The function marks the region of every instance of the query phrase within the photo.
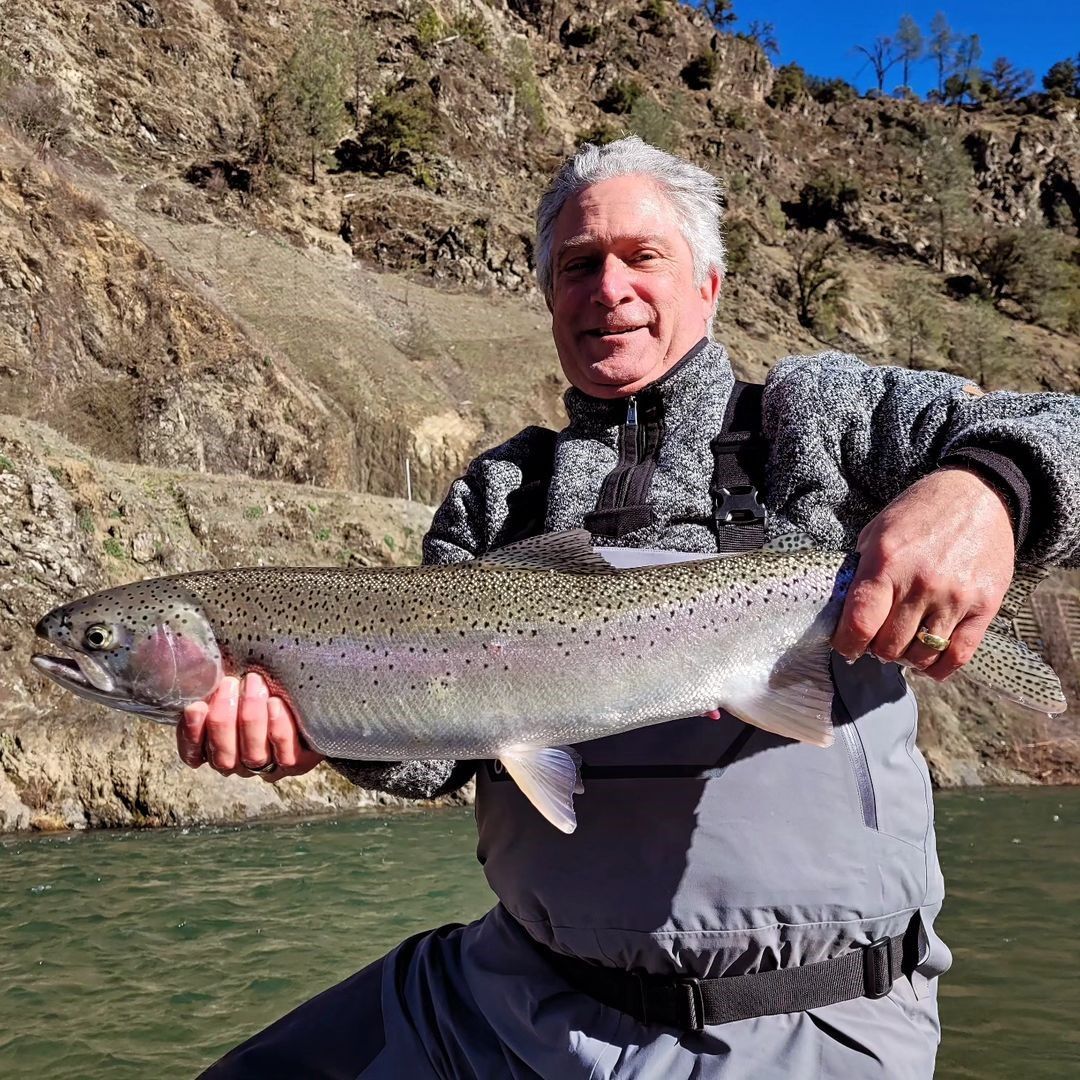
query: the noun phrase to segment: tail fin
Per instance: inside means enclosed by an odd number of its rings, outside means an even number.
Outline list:
[[[1052,715],[1064,711],[1067,705],[1060,681],[1051,667],[1010,632],[1006,633],[993,625],[985,634],[982,642],[963,671],[984,685],[996,690],[1005,697],[1029,708]]]
[[[1039,566],[1021,565],[1016,567],[1013,579],[999,609],[976,652],[964,669],[965,673],[1017,703],[1052,715],[1064,711],[1067,705],[1059,679],[1050,666],[1021,640],[1017,627],[1017,619],[1037,586],[1050,572]]]

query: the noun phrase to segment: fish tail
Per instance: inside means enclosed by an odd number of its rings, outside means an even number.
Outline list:
[[[1052,715],[1064,711],[1067,704],[1059,678],[1051,667],[1035,652],[1030,649],[1019,639],[1010,623],[998,616],[986,633],[976,652],[964,668],[964,672],[981,684],[995,690],[1005,697],[1029,708]]]

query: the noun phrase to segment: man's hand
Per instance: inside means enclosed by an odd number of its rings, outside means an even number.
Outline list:
[[[931,473],[910,486],[862,530],[857,546],[860,562],[833,639],[834,648],[851,661],[869,651],[883,661],[904,661],[940,681],[962,667],[972,656],[1003,598],[1014,573],[1014,536],[1006,504],[997,492],[971,471],[948,468]],[[914,638],[921,626],[952,642],[944,652],[936,652]]]
[[[259,773],[266,781],[275,782],[284,777],[308,772],[322,760],[322,755],[305,747],[294,718],[283,699],[270,695],[266,682],[258,673],[250,672],[241,680],[232,676],[225,677],[208,700],[188,705],[177,727],[177,743],[180,756],[191,768],[197,768],[205,762],[222,775],[234,774],[247,777],[257,775],[251,770],[274,762],[277,767],[271,772]]]

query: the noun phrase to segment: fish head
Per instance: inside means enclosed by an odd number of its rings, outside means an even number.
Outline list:
[[[221,654],[211,625],[197,600],[173,579],[163,578],[110,589],[53,609],[36,624],[36,633],[62,655],[35,654],[31,661],[39,671],[83,699],[167,722],[176,722],[187,704],[206,698],[223,678]]]

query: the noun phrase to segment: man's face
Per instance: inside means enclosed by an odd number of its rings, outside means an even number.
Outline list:
[[[612,398],[632,394],[660,377],[706,334],[721,280],[714,271],[700,287],[693,283],[693,259],[667,199],[648,177],[628,175],[594,184],[567,201],[556,220],[552,252],[553,294],[552,300],[553,336],[564,373],[574,386],[595,397]]]

